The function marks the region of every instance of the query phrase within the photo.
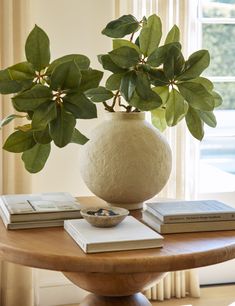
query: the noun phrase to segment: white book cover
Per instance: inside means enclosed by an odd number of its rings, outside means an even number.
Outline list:
[[[196,222],[214,221],[225,220],[235,220],[235,208],[232,207],[224,203],[214,200],[205,200],[185,201],[167,201],[161,202],[145,203],[145,209],[158,218],[163,222],[168,223]]]
[[[66,220],[64,223],[64,228],[76,242],[82,248],[84,252],[88,253],[123,250],[139,249],[161,247],[163,244],[163,237],[133,217],[128,215],[121,223],[114,227],[106,228],[100,228],[92,226],[84,219],[74,220]]]
[[[24,194],[16,194],[2,195],[0,198],[0,206],[6,217],[9,222],[19,222],[37,220],[48,220],[52,218],[56,219],[63,218],[80,218],[80,205],[77,203],[75,198],[68,193],[64,192],[55,192],[53,193]]]

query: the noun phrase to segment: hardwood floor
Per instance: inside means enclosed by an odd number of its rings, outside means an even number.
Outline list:
[[[154,301],[153,306],[204,306],[235,306],[235,285],[228,285],[224,286],[219,286],[205,287],[201,289],[201,297],[199,298],[191,298],[177,299],[173,299],[169,301],[159,302],[155,302]]]

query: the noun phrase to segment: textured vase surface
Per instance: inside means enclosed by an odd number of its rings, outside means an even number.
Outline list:
[[[166,184],[170,174],[172,162],[171,154],[171,150],[165,138],[159,131],[146,121],[144,113],[128,113],[118,112],[116,113],[107,113],[103,122],[95,128],[91,134],[90,139],[82,149],[81,160],[81,174],[85,183],[88,187],[95,195],[113,205],[127,208],[128,209],[136,209],[141,207],[144,201],[156,195]]]

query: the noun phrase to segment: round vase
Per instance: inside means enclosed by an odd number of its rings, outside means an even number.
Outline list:
[[[117,112],[113,113],[107,113],[103,122],[94,129],[90,136],[90,139],[83,148],[81,156],[81,175],[88,188],[97,196],[112,205],[126,208],[131,210],[141,208],[144,201],[153,197],[165,186],[170,175],[172,162],[171,150],[165,138],[159,131],[146,121],[144,113],[132,113]]]

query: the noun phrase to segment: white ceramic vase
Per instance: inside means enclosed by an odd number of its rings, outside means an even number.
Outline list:
[[[171,171],[172,160],[170,147],[162,134],[145,120],[145,113],[132,113],[116,112],[114,113],[107,113],[104,121],[94,129],[90,136],[90,140],[83,147],[81,157],[81,172],[83,180],[91,191],[97,196],[114,206],[124,207],[128,209],[134,209],[141,208],[144,201],[156,195],[166,184]]]

